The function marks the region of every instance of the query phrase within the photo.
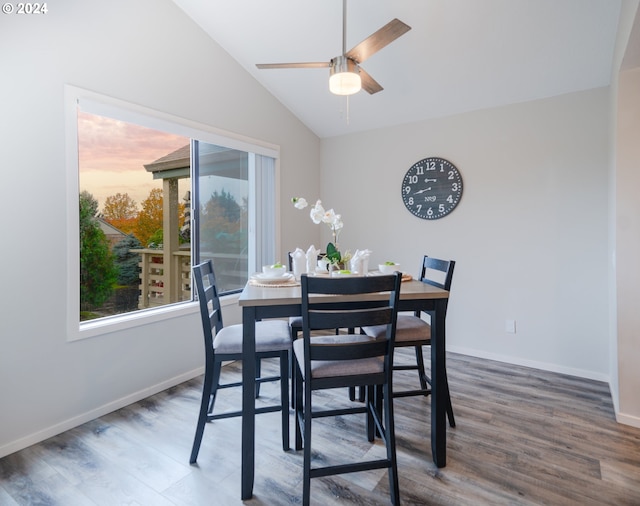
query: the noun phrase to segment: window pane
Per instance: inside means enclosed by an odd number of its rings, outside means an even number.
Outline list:
[[[80,202],[80,320],[99,318],[191,299],[189,271],[191,263],[188,227],[184,229],[185,211],[190,202],[184,200],[190,188],[190,173],[189,138],[78,110],[78,153]]]
[[[194,141],[193,145],[194,159],[198,184],[198,211],[199,251],[201,260],[212,259],[220,292],[228,292],[240,289],[247,283],[249,271],[248,235],[249,169],[249,153],[212,144]]]

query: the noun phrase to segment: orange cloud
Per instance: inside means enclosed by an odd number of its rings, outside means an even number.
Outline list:
[[[145,170],[144,165],[154,161],[189,143],[188,138],[105,117],[78,111],[78,145],[80,189],[88,191],[103,205],[106,198],[117,193],[127,193],[139,205],[148,196],[151,189],[161,187],[161,182],[153,180],[151,174]]]

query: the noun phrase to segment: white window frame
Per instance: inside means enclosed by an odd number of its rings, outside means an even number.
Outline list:
[[[80,294],[79,235],[79,208],[78,203],[79,187],[78,140],[77,107],[81,104],[82,110],[95,114],[111,117],[178,135],[270,157],[275,160],[274,191],[275,229],[272,236],[277,246],[280,242],[280,146],[227,131],[117,99],[71,85],[65,85],[65,99],[66,166],[67,236],[67,340],[72,341],[115,332],[197,312],[198,308],[195,302],[174,303],[156,308],[140,310],[84,322],[79,321]],[[238,295],[223,296],[222,305],[236,304]],[[254,210],[249,213],[250,226],[256,227],[259,214]],[[248,268],[257,270],[257,266],[250,264]],[[265,246],[269,248],[275,246],[270,243]],[[258,251],[258,258],[264,256]]]

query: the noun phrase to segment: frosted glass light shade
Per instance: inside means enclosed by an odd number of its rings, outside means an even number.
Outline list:
[[[356,93],[361,90],[362,85],[361,80],[356,63],[343,56],[339,56],[332,60],[331,73],[329,81],[329,87],[331,92],[337,95],[351,95]]]
[[[361,90],[361,80],[360,75],[353,72],[341,72],[330,76],[329,87],[331,92],[337,95],[351,95],[356,93]]]

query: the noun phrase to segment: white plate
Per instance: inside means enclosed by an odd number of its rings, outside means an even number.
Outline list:
[[[253,276],[253,278],[261,283],[268,284],[276,284],[293,280],[294,278],[293,274],[289,273],[286,273],[281,276],[268,276],[263,273],[258,273]]]
[[[346,273],[342,273],[339,271],[332,271],[331,273],[331,277],[358,277],[361,276],[357,273],[353,272]]]

